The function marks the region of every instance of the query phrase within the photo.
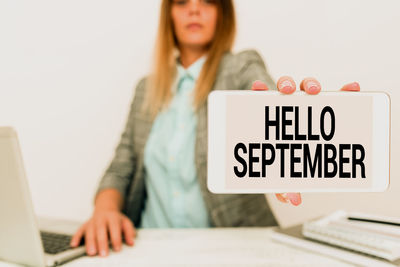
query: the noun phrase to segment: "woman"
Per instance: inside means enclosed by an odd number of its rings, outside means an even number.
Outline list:
[[[277,225],[263,194],[246,195],[224,194],[211,194],[206,187],[207,153],[207,124],[206,117],[208,93],[212,90],[243,89],[263,90],[277,88],[267,72],[262,59],[256,51],[246,51],[236,54],[230,53],[235,37],[235,16],[232,0],[163,0],[155,56],[154,68],[150,76],[142,79],[137,86],[126,126],[116,151],[115,156],[102,179],[95,198],[95,207],[93,215],[77,232],[71,241],[71,246],[77,246],[81,238],[85,236],[87,254],[106,256],[108,252],[108,239],[109,237],[114,251],[120,251],[123,237],[128,245],[134,245],[135,227],[189,227],[260,226]],[[296,85],[290,77],[285,76],[278,80],[277,87],[282,93],[289,94],[295,91]],[[319,82],[311,77],[302,81],[300,87],[308,93],[317,94],[321,89]],[[301,201],[300,194],[277,194],[278,200],[298,205]],[[344,89],[359,90],[358,83],[347,85]]]

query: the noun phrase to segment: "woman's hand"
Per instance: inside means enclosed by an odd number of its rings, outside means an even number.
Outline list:
[[[109,236],[114,251],[120,251],[122,246],[122,237],[123,235],[126,245],[133,246],[136,233],[135,228],[131,220],[120,211],[119,204],[121,202],[119,193],[113,189],[107,189],[99,193],[96,202],[96,206],[91,218],[79,228],[72,238],[70,243],[71,247],[75,247],[79,245],[80,241],[84,236],[85,240],[86,251],[88,255],[93,256],[97,254],[101,256],[107,256],[109,247]]]
[[[318,94],[321,90],[321,86],[319,82],[314,78],[305,78],[300,84],[300,89],[304,91],[309,94],[313,95]],[[284,94],[291,94],[296,91],[296,85],[294,81],[291,77],[287,76],[283,76],[278,80],[277,85],[279,91]],[[278,200],[285,203],[291,202],[290,203],[296,206],[300,205],[302,201],[300,193],[281,193],[279,194],[275,194]],[[360,87],[358,83],[354,82],[349,84],[344,85],[341,89],[343,91],[360,91]],[[260,81],[255,81],[252,86],[252,90],[269,90],[266,84]]]

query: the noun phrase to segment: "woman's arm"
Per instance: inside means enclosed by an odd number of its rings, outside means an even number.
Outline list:
[[[95,200],[95,208],[99,209],[110,210],[114,210],[121,211],[123,203],[123,199],[119,191],[115,189],[111,188],[110,188],[102,190],[97,196]]]
[[[136,94],[131,104],[130,109],[125,128],[122,134],[121,139],[115,151],[115,155],[101,180],[95,196],[95,208],[91,218],[80,227],[71,240],[71,246],[76,248],[84,236],[87,254],[104,256],[108,255],[109,239],[111,242],[114,251],[120,251],[122,244],[122,235],[124,236],[125,242],[129,245],[133,245],[135,235],[135,228],[130,219],[121,212],[123,207],[124,199],[127,188],[131,181],[135,169],[136,159],[133,149],[133,138],[134,108],[138,104]],[[137,85],[136,90],[142,90],[144,85],[144,78]]]
[[[136,165],[136,157],[134,153],[133,146],[134,114],[134,108],[142,103],[137,103],[136,94],[130,105],[130,109],[124,130],[119,143],[115,150],[114,157],[106,170],[101,180],[96,193],[95,198],[96,199],[98,194],[104,189],[111,188],[118,190],[122,197],[125,198],[126,190],[131,181]],[[143,77],[136,86],[135,92],[142,90],[145,85],[145,80]]]
[[[237,61],[244,62],[239,67],[237,78],[238,89],[243,90],[251,90],[254,81],[260,81],[262,85],[266,85],[269,90],[277,90],[276,84],[269,73],[267,69],[263,59],[259,53],[255,50],[248,50],[238,53],[239,60]]]

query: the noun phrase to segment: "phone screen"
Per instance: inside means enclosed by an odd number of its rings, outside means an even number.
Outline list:
[[[209,127],[223,127],[224,138],[220,138],[222,154],[225,160],[223,166],[225,175],[222,185],[227,191],[255,190],[268,192],[272,188],[290,191],[342,191],[368,191],[373,187],[374,169],[374,155],[374,137],[374,94],[321,93],[315,96],[306,96],[302,94],[286,95],[262,92],[250,92],[248,93],[227,93],[223,98],[225,108],[223,123],[215,124],[211,123]],[[209,129],[209,138],[213,138],[213,134],[217,129]]]

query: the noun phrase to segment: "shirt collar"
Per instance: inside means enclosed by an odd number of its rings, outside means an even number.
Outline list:
[[[195,80],[197,80],[199,76],[203,65],[206,59],[206,55],[204,55],[198,59],[187,68],[185,69],[177,59],[177,64],[178,76],[180,80],[183,76],[188,75],[194,79]]]

